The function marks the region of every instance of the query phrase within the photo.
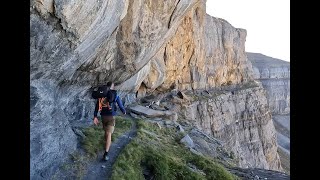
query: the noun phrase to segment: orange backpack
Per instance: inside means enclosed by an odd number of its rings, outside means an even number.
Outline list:
[[[109,102],[108,101],[106,97],[102,97],[104,98],[100,98],[98,99],[99,105],[99,110],[97,111],[101,111],[103,107],[107,107],[109,111],[112,110],[112,109]]]

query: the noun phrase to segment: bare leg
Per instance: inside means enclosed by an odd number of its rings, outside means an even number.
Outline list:
[[[109,151],[109,150],[111,143],[111,137],[112,133],[108,131],[105,131],[105,136],[106,144],[105,148],[108,153]]]

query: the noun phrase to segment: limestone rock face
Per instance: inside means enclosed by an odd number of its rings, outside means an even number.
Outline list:
[[[214,95],[203,98],[186,105],[182,105],[180,112],[181,121],[188,122],[200,129],[204,132],[217,138],[223,141],[226,148],[228,150],[238,158],[240,167],[247,168],[256,167],[265,169],[282,170],[280,163],[279,156],[277,152],[277,138],[275,129],[273,124],[271,112],[268,107],[265,91],[262,87],[257,85],[256,87],[253,87],[225,92],[219,95]]]
[[[247,53],[248,60],[252,62],[254,72],[254,76],[256,80],[260,81],[262,85],[266,90],[269,107],[272,113],[274,125],[277,132],[277,139],[279,147],[279,152],[282,165],[285,171],[290,174],[290,114],[290,63],[279,59],[274,58],[258,53]]]
[[[208,15],[206,15],[206,23],[205,30],[206,28],[205,44],[206,54],[205,52],[206,61],[205,65],[207,68],[207,77],[208,75],[207,83],[211,85],[208,86],[221,86],[235,84],[246,83],[252,80],[253,76],[251,63],[247,60],[246,55],[244,49],[245,46],[246,30],[237,28],[235,28],[225,20],[218,18],[211,17]]]
[[[198,89],[209,89],[213,87],[243,83],[250,81],[253,76],[250,62],[246,60],[246,55],[244,51],[244,47],[246,32],[244,29],[237,29],[224,20],[206,15],[204,9],[203,4],[188,13],[184,18],[172,39],[167,44],[164,50],[159,51],[159,53],[151,64],[151,69],[147,79],[143,81],[151,90],[156,88],[163,89],[171,89],[175,88],[183,90]]]

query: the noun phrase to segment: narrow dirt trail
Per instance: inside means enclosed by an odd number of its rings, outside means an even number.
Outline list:
[[[107,161],[102,160],[102,158],[104,151],[99,153],[97,158],[88,164],[87,169],[87,173],[84,175],[83,180],[103,180],[110,179],[112,174],[112,166],[115,162],[118,156],[124,148],[131,140],[133,138],[136,136],[136,125],[135,120],[130,117],[130,119],[132,122],[131,130],[118,137],[116,141],[112,143],[109,152],[109,160]]]

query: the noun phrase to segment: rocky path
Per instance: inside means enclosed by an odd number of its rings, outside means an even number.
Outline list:
[[[104,152],[99,153],[97,158],[88,164],[87,168],[87,172],[84,176],[83,180],[104,180],[109,179],[111,178],[112,166],[115,162],[118,156],[126,145],[129,143],[132,138],[136,136],[136,124],[134,120],[130,117],[130,118],[133,122],[130,131],[129,131],[118,137],[116,141],[112,142],[109,153],[109,160],[107,161],[103,161],[102,158]]]
[[[227,168],[230,172],[238,176],[239,177],[244,180],[290,180],[290,176],[286,174],[281,172],[263,169],[255,168],[244,169],[242,168],[235,167],[231,168]]]

